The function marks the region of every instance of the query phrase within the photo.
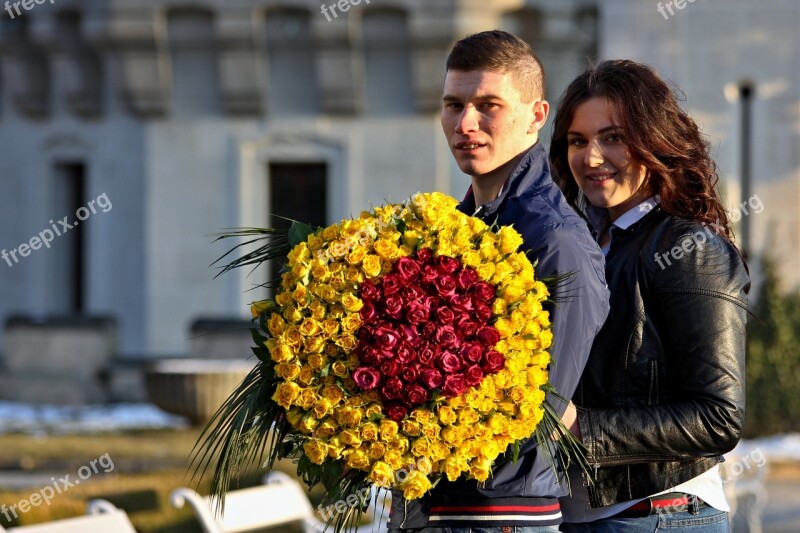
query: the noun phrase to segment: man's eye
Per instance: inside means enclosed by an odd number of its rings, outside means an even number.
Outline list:
[[[491,102],[484,102],[480,104],[482,108],[487,109],[493,109],[499,107],[499,105],[495,103]]]

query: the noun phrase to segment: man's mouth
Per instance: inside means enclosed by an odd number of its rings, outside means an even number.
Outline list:
[[[485,146],[485,144],[469,141],[461,142],[455,144],[455,149],[463,151],[471,151]]]

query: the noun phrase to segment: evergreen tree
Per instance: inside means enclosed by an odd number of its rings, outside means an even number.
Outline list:
[[[800,431],[800,296],[797,292],[788,294],[781,292],[774,259],[766,256],[763,260],[763,284],[752,310],[757,318],[751,317],[747,327],[746,398],[746,416],[744,437],[752,437]]]

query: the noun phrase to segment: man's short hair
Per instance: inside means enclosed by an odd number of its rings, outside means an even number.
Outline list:
[[[447,59],[446,66],[447,71],[456,70],[466,71],[489,70],[511,75],[517,88],[521,92],[524,102],[532,101],[537,98],[544,98],[544,72],[541,64],[528,43],[516,36],[502,30],[493,30],[473,34],[457,42],[453,47]]]

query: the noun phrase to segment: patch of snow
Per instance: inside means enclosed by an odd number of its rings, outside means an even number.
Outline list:
[[[0,434],[11,433],[48,434],[104,433],[128,430],[183,428],[190,426],[185,418],[167,413],[150,404],[122,404],[79,406],[36,405],[14,402],[0,401]]]

